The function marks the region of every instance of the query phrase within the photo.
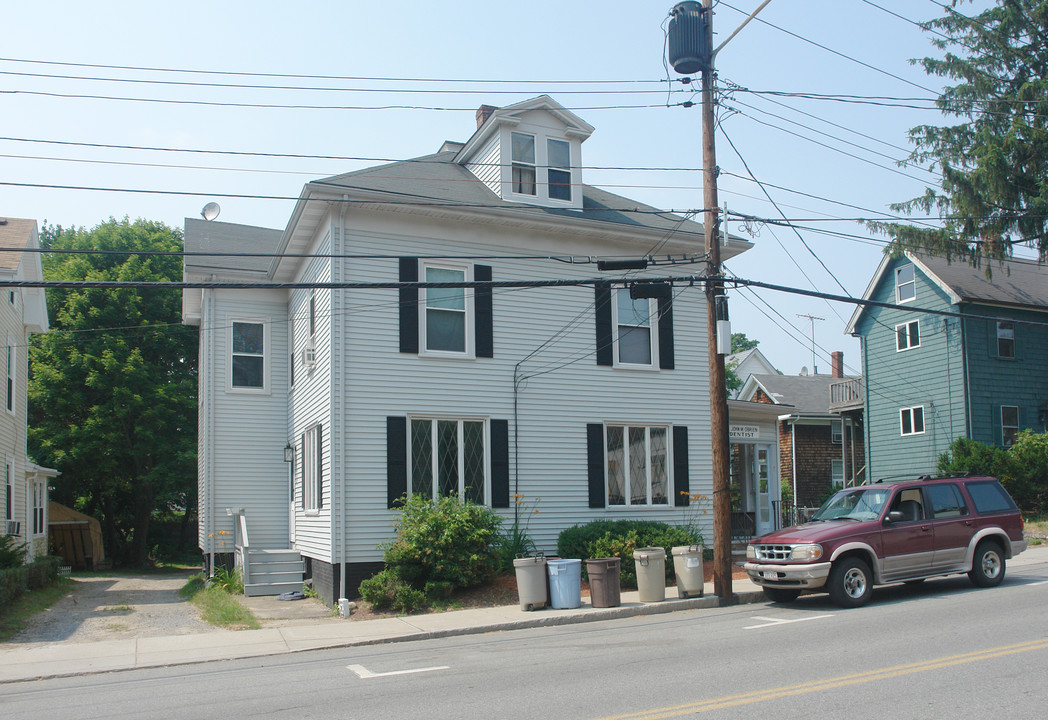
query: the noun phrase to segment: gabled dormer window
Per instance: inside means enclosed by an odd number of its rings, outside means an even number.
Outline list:
[[[512,185],[513,193],[536,196],[536,170],[535,137],[529,134],[512,132]]]
[[[548,179],[548,194],[551,199],[570,201],[572,196],[570,162],[570,144],[563,140],[547,139]]]

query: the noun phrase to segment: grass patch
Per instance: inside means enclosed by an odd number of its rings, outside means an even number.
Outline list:
[[[1041,514],[1037,515],[1031,515],[1024,518],[1024,533],[1031,534],[1048,535],[1048,514]],[[1044,538],[1028,537],[1029,545],[1038,545],[1046,543]]]
[[[214,585],[208,588],[202,575],[195,575],[180,589],[179,594],[194,604],[201,612],[202,619],[210,624],[231,629],[259,629],[261,625],[257,618],[234,597],[221,587]]]
[[[0,608],[0,641],[8,640],[23,629],[30,618],[52,606],[74,587],[75,581],[68,578],[59,576],[45,589],[27,591],[5,608]]]

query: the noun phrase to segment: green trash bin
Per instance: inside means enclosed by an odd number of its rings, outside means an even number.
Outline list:
[[[586,567],[589,585],[591,606],[595,608],[605,608],[618,607],[621,603],[620,581],[621,571],[619,557],[609,558],[590,559],[586,560]]]
[[[640,602],[650,603],[665,601],[665,560],[666,556],[665,549],[660,547],[637,548],[633,553],[635,561]]]

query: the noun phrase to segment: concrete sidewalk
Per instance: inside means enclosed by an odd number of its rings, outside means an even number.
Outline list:
[[[613,608],[593,608],[585,597],[581,608],[564,610],[552,609],[524,612],[519,605],[460,610],[363,621],[351,620],[231,632],[224,630],[206,633],[82,643],[28,643],[0,646],[0,682],[4,683],[56,677],[254,657],[321,649],[429,639],[452,636],[580,623],[719,606],[719,598],[713,595],[713,583],[706,583],[703,597],[678,599],[675,587],[667,587],[665,600],[657,603],[640,603],[637,590],[621,592],[621,606]],[[732,588],[738,604],[763,601],[763,592],[747,580],[734,579]]]

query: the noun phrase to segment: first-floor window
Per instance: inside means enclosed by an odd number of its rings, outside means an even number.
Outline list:
[[[606,430],[607,458],[607,501],[609,506],[647,506],[668,504],[668,487],[667,428],[660,426],[641,426],[607,425]]]
[[[439,496],[454,496],[479,504],[486,504],[485,424],[484,420],[412,418],[410,422],[410,465],[409,492],[435,499]]]
[[[900,409],[900,417],[901,435],[905,436],[925,433],[923,405],[913,407]]]
[[[840,458],[831,459],[831,485],[835,488],[843,487],[845,479],[844,474],[844,460]]]
[[[1019,408],[1016,406],[1001,406],[1002,443],[1005,447],[1009,447],[1016,441],[1019,431]]]
[[[32,510],[33,535],[41,535],[46,531],[45,520],[45,509],[44,505],[45,497],[45,487],[43,482],[34,482],[32,485],[32,499],[33,503]]]
[[[320,509],[322,504],[322,444],[321,425],[316,425],[305,431],[302,436],[302,450],[303,508],[308,511],[316,511]]]

